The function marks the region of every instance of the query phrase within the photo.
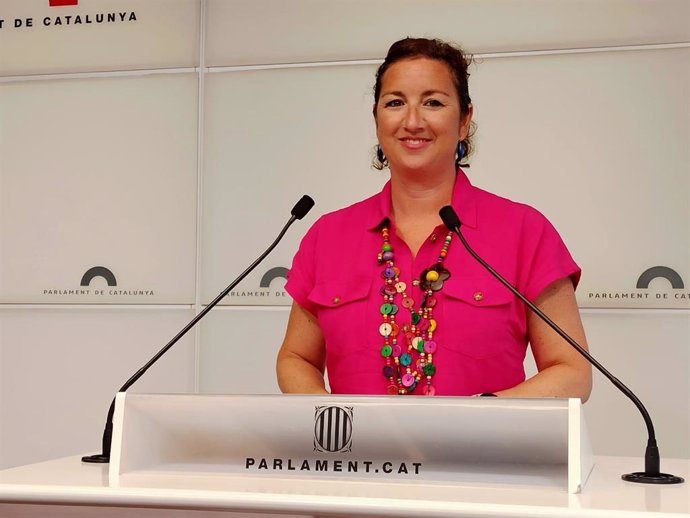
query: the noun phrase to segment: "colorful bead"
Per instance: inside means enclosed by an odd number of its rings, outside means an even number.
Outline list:
[[[390,336],[393,337],[397,337],[400,331],[399,327],[397,324],[393,323],[391,323],[391,331]],[[392,313],[393,316],[396,313]]]
[[[382,336],[386,337],[390,335],[392,331],[392,325],[388,323],[383,323],[379,328],[379,332]]]
[[[434,396],[436,393],[435,388],[431,385],[425,385],[423,390],[423,394],[429,396]]]
[[[415,383],[415,379],[413,375],[409,374],[405,374],[402,378],[402,384],[406,387],[410,387]]]
[[[424,352],[431,354],[435,353],[437,349],[437,345],[435,341],[426,341],[424,344]]]

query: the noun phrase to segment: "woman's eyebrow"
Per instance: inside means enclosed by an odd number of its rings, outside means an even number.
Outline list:
[[[430,95],[440,94],[445,96],[450,97],[450,94],[444,91],[438,90],[427,90],[421,93],[423,98]],[[404,93],[400,91],[392,91],[388,92],[382,92],[381,97],[387,96],[389,95],[402,97],[406,97]]]

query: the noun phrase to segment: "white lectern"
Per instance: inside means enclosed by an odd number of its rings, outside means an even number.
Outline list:
[[[340,396],[141,395],[121,393],[117,395],[109,479],[112,486],[133,486],[174,479],[179,484],[202,477],[269,477],[273,478],[389,481],[523,485],[560,488],[574,494],[580,490],[592,468],[592,457],[579,399],[439,398],[344,397]]]

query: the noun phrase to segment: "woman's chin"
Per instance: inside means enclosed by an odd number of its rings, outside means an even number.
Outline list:
[[[440,174],[446,168],[439,164],[425,160],[404,160],[406,161],[401,161],[395,164],[391,164],[390,167],[392,174],[400,173],[401,174],[432,175]]]

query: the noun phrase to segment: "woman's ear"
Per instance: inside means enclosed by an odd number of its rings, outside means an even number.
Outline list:
[[[469,103],[468,108],[468,112],[466,113],[461,121],[459,131],[459,136],[458,140],[461,141],[467,138],[472,120],[473,114],[473,105]]]

